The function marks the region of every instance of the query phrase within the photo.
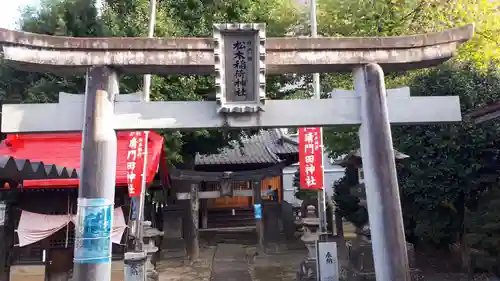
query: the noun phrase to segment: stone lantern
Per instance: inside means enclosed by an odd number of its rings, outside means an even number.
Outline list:
[[[306,207],[307,211],[304,218],[301,219],[301,223],[303,228],[303,234],[301,238],[305,245],[308,251],[308,254],[304,261],[301,263],[297,277],[298,281],[312,280],[316,280],[317,273],[316,256],[316,245],[319,240],[321,235],[326,234],[318,232],[320,224],[320,220],[316,213],[316,207],[313,205],[309,205]]]
[[[151,227],[152,222],[148,221],[144,221],[143,226],[143,231],[144,247],[143,249],[146,255],[146,273],[147,281],[158,281],[158,273],[155,267],[156,262],[152,257],[157,253],[159,249],[156,245],[157,237],[163,236],[164,232],[158,230],[158,229]]]

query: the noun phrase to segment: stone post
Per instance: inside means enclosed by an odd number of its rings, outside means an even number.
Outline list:
[[[7,230],[8,232],[7,224],[7,205],[8,207],[7,201],[0,201],[0,280],[9,280],[10,270],[8,270],[9,266],[9,262],[7,258],[9,250],[8,252],[9,245],[7,237]]]
[[[145,265],[147,257],[145,252],[126,252],[124,258],[124,281],[142,281],[146,280],[146,270]]]
[[[189,236],[188,234],[189,240],[189,256],[191,261],[197,260],[199,257],[199,235],[198,231],[199,227],[199,199],[198,184],[191,184],[189,204],[190,218],[188,221],[189,225]]]
[[[204,200],[200,200],[201,208],[201,228],[204,229],[208,228],[208,203],[206,199],[202,199]]]
[[[281,232],[282,228],[280,220],[282,219],[281,206],[280,202],[265,200],[262,203],[263,216],[264,232],[264,240],[267,252],[271,251],[277,253],[280,251],[280,244]]]
[[[161,256],[164,258],[173,258],[184,257],[186,254],[186,243],[183,237],[183,209],[175,205],[169,205],[163,209],[163,230],[164,234],[161,247],[162,251]]]

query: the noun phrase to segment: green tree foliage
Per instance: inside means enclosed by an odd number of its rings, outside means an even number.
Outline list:
[[[347,167],[344,177],[343,177],[338,180],[333,184],[333,188],[335,191],[334,199],[336,206],[336,212],[342,217],[353,224],[355,227],[360,228],[364,226],[368,223],[368,215],[366,207],[360,204],[360,199],[352,193],[352,189],[359,184],[358,177],[357,169],[353,167]]]
[[[22,30],[35,33],[54,35],[82,37],[102,36],[104,32],[104,26],[98,19],[94,1],[66,1],[48,0],[41,3],[41,8],[37,10],[29,7],[26,8],[20,21],[20,26]],[[59,92],[81,92],[84,88],[84,81],[83,77],[63,77],[48,73],[35,73],[19,71],[12,68],[6,63],[0,60],[0,99],[2,103],[32,103],[57,102],[57,97]]]
[[[300,182],[300,168],[297,168],[296,172],[294,174],[293,181],[293,185],[296,189],[295,194],[294,194],[297,199],[302,200],[317,198],[317,196],[318,192],[316,190],[306,189],[302,188]]]
[[[450,1],[432,0],[425,1],[415,0],[401,0],[379,1],[364,0],[358,1],[336,0],[318,0],[318,30],[321,35],[326,36],[344,37],[349,36],[397,36],[440,31],[448,28],[460,26],[469,23],[476,23],[476,36],[464,46],[460,48],[458,56],[453,60],[462,62],[471,60],[475,66],[484,70],[493,62],[498,62],[500,58],[500,46],[498,38],[500,38],[500,2],[488,0],[454,0]],[[347,152],[358,148],[357,127],[343,127],[324,131],[324,141],[326,149],[334,158]],[[337,88],[353,89],[353,83],[351,74],[324,74],[322,78],[322,89],[325,93]],[[387,88],[404,86],[411,75],[407,73],[390,73],[385,76]],[[412,71],[412,74],[425,72],[426,70]]]
[[[420,241],[444,246],[457,241],[457,234],[462,235],[465,229],[465,215],[468,210],[477,210],[478,200],[485,191],[496,186],[496,180],[500,175],[496,162],[500,154],[498,138],[500,125],[494,121],[476,125],[466,118],[463,122],[451,124],[393,126],[393,138],[394,146],[411,157],[398,166],[399,181],[407,236],[418,237]],[[468,64],[451,63],[435,69],[415,75],[408,82],[414,96],[419,96],[440,95],[438,96],[459,95],[461,102],[461,109],[464,114],[500,98],[500,73],[494,66],[486,71],[480,71]],[[336,200],[346,200],[345,194],[342,198]]]
[[[155,32],[155,37],[189,36],[208,37],[212,36],[212,24],[223,22],[266,22],[268,36],[282,36],[288,33],[300,20],[301,13],[300,8],[285,0],[269,2],[264,0],[224,1],[219,0],[208,2],[188,0],[174,1],[158,1]],[[105,0],[102,10],[98,11],[95,5],[95,0],[48,0],[42,4],[40,9],[27,8],[20,22],[22,30],[37,33],[81,37],[104,36],[145,36],[147,31],[149,0]],[[0,70],[0,97],[3,103],[38,102],[55,102],[59,91],[82,93],[84,87],[84,77],[63,77],[51,74],[28,73],[15,70],[2,63]],[[213,153],[233,139],[239,139],[241,131],[213,131],[202,130],[194,132],[163,132],[167,142],[167,155],[173,163],[183,163],[187,167],[191,167],[195,153]],[[153,76],[151,95],[152,100],[215,100],[214,76],[178,75],[163,76]],[[268,77],[267,90],[269,98],[279,98],[296,93],[299,89],[280,90],[284,85],[292,83],[297,78],[292,75]],[[120,89],[122,93],[132,93],[142,89],[142,76],[126,76],[121,78]]]
[[[393,131],[393,140],[396,147],[410,156],[404,171],[400,172],[400,182],[405,212],[409,212],[417,222],[414,232],[417,236],[439,243],[455,241],[457,233],[462,232],[465,214],[465,210],[477,208],[478,199],[485,190],[496,185],[496,180],[500,175],[495,162],[500,153],[498,137],[500,125],[494,121],[476,125],[466,118],[463,122],[451,124],[411,126],[394,126]],[[448,64],[413,78],[409,85],[416,96],[441,95],[459,95],[461,103],[461,109],[464,114],[500,98],[500,72],[493,67],[484,72],[476,69],[468,64]]]
[[[267,36],[283,36],[299,21],[300,9],[287,1],[276,1],[271,5],[269,1],[259,0],[229,1],[216,1],[208,2],[187,0],[175,1],[166,0],[158,2],[157,11],[155,37],[212,37],[212,24],[227,22],[266,22]],[[195,153],[214,153],[222,146],[227,145],[228,141],[236,138],[240,135],[240,131],[213,131],[201,130],[194,132],[177,132],[166,134],[168,154],[173,162],[184,162],[185,167],[190,167]],[[214,76],[176,75],[164,76],[153,76],[152,100],[215,100]],[[115,0],[107,0],[103,14],[103,18],[113,35],[126,36],[144,36],[148,20],[149,0],[135,0],[131,1]],[[294,76],[275,76],[268,78],[266,91],[269,98],[280,98],[289,94],[293,94],[298,89],[293,89],[284,92],[279,90],[284,84],[293,83]],[[141,77],[131,77],[126,79],[123,88],[133,91],[141,90]]]
[[[318,13],[319,33],[324,36],[381,36],[404,35],[437,31],[474,22],[476,26],[476,36],[458,51],[458,55],[451,63],[436,69],[386,74],[386,84],[388,88],[393,87],[409,86],[413,95],[460,95],[462,112],[466,113],[473,109],[499,98],[497,66],[493,66],[492,62],[498,62],[500,46],[497,41],[500,37],[499,20],[500,2],[487,0],[419,1],[392,0],[388,1],[370,1],[318,0]],[[406,126],[393,128],[393,138],[396,148],[410,155],[406,168],[400,171],[400,182],[407,234],[413,237],[417,236],[426,241],[446,244],[456,240],[456,234],[462,230],[465,210],[476,206],[478,197],[491,182],[496,173],[490,163],[484,159],[496,156],[495,144],[497,131],[495,123],[476,126],[467,120],[461,124],[426,126]],[[335,158],[359,147],[357,127],[344,127],[324,130],[325,149]],[[325,93],[337,88],[353,89],[352,76],[348,74],[322,75],[322,87]]]
[[[466,117],[463,122],[450,124],[393,126],[393,141],[396,148],[411,157],[398,163],[398,175],[407,237],[414,243],[424,242],[444,246],[457,242],[457,237],[462,237],[466,229],[466,214],[481,207],[479,200],[487,190],[497,188],[497,179],[500,175],[496,162],[500,154],[498,137],[500,133],[500,126],[496,121],[477,125]],[[408,85],[412,90],[412,95],[419,96],[435,95],[440,96],[459,95],[461,103],[461,108],[463,115],[500,98],[500,72],[495,66],[483,71],[476,68],[469,64],[449,63],[438,68],[408,76]],[[347,177],[335,183],[336,191],[335,200],[341,214],[350,221],[356,223],[360,207],[357,201],[348,191],[354,184],[346,184]],[[471,216],[468,221],[474,221],[476,216]]]
[[[489,0],[451,0],[447,1],[437,0],[396,0],[382,1],[362,0],[358,1],[340,0],[318,0],[318,26],[319,33],[325,36],[389,36],[433,32],[470,23],[475,23],[477,36],[462,49],[459,54],[459,60],[472,60],[483,67],[487,66],[492,59],[498,60],[500,56],[499,49],[500,27],[500,2]]]
[[[500,275],[500,240],[498,236],[500,232],[500,213],[498,209],[500,205],[500,190],[497,185],[481,196],[477,209],[473,212],[468,212],[466,217],[468,224],[468,228],[467,241],[474,250],[477,250],[472,252],[472,265],[474,269],[482,269]]]

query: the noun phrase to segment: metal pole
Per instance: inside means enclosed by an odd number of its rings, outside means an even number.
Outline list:
[[[326,200],[325,202],[326,194],[326,189],[324,185],[323,187],[318,193],[318,212],[320,220],[320,232],[325,233],[327,232],[326,207]],[[317,37],[317,32],[316,9],[316,0],[311,0],[310,14],[311,30],[311,37]],[[313,91],[315,99],[320,99],[320,77],[319,73],[313,73]],[[320,134],[320,139],[322,163],[322,176],[324,180],[324,162],[323,134],[323,130],[321,127]]]
[[[370,64],[365,66],[355,69],[354,74],[355,91],[361,96],[361,112],[362,124],[360,130],[360,139],[362,162],[365,180],[366,193],[369,216],[369,222],[372,239],[373,254],[377,280],[392,281],[409,281],[410,277],[401,206],[400,201],[392,139],[387,107],[386,92],[382,68],[376,64]]]
[[[77,222],[75,237],[74,274],[76,281],[111,281],[111,236],[112,218],[115,192],[117,145],[117,140],[115,131],[113,127],[114,105],[115,95],[119,93],[117,73],[104,65],[88,69],[86,82],[84,124],[82,142],[79,195],[78,199]]]
[[[144,144],[143,157],[144,157],[141,182],[141,189],[138,208],[137,213],[137,217],[138,223],[134,224],[135,228],[136,226],[135,232],[137,237],[136,242],[136,249],[134,250],[142,251],[143,245],[143,228],[144,216],[145,200],[147,184],[147,166],[148,144],[148,140],[149,132],[145,130],[144,135]]]
[[[148,31],[148,35],[149,39],[154,37],[154,33],[156,16],[156,0],[150,0],[149,19]],[[146,102],[150,102],[150,96],[151,78],[151,74],[148,74],[144,75],[144,82],[143,80],[144,85],[142,95],[142,100]]]

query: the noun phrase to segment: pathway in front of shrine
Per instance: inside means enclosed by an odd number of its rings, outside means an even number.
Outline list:
[[[282,246],[278,253],[273,253],[256,255],[256,246],[239,244],[217,243],[202,244],[200,251],[200,259],[193,263],[183,260],[184,253],[173,253],[168,257],[158,261],[159,281],[280,281],[295,281],[297,268],[307,253],[303,245],[298,240],[297,243],[288,243]],[[442,267],[434,268],[426,264],[419,263],[421,272],[414,277],[413,281],[464,281],[469,280],[464,274],[451,273]],[[43,281],[43,269],[36,266],[21,266],[10,270],[13,276],[12,281]],[[119,262],[113,262],[113,276],[112,281],[123,281],[123,264]],[[473,280],[483,281],[496,279],[487,279],[477,276]],[[419,257],[419,261],[427,258],[425,257]],[[432,265],[436,261],[427,262]]]
[[[170,259],[158,261],[159,281],[286,281],[295,280],[298,266],[306,254],[304,247],[297,250],[290,249],[277,254],[255,255],[257,249],[253,246],[237,244],[227,244],[221,243],[214,246],[203,246],[200,250],[200,259],[193,263],[179,259]]]
[[[256,247],[247,245],[219,243],[215,245],[203,245],[200,250],[200,259],[193,263],[186,261],[182,258],[171,258],[162,260],[158,262],[158,268],[160,275],[159,281],[295,281],[298,267],[302,260],[307,254],[305,248],[297,243],[284,247],[277,253],[262,254],[256,255]],[[412,281],[464,281],[469,280],[464,274],[454,273],[438,270],[430,270],[427,267],[419,269],[422,271],[413,275]],[[472,280],[498,280],[496,279],[484,279],[479,276],[475,276]]]

